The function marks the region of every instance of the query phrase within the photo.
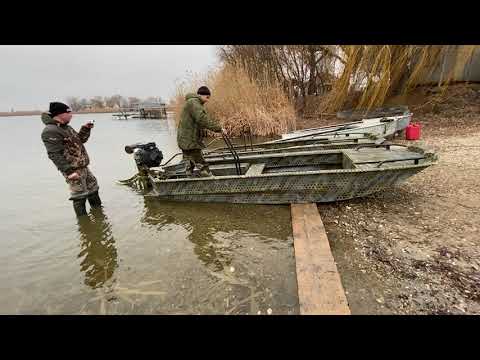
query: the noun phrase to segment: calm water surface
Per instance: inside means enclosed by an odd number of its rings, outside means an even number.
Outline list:
[[[0,117],[0,159],[3,169],[0,182],[3,192],[0,214],[0,313],[7,314],[249,314],[265,313],[270,308],[274,314],[298,314],[298,302],[289,206],[272,206],[217,204],[168,203],[145,197],[128,187],[115,184],[115,180],[128,178],[136,172],[133,160],[123,149],[126,144],[143,141],[155,141],[166,159],[178,152],[174,120],[114,120],[110,114],[74,115],[71,125],[76,129],[90,119],[97,121],[86,146],[91,159],[90,169],[97,177],[104,206],[102,210],[90,212],[88,217],[79,221],[74,215],[65,181],[48,158],[40,137],[43,126],[39,117]]]

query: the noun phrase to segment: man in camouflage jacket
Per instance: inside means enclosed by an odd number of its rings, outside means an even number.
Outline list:
[[[209,169],[208,164],[203,157],[202,150],[205,146],[202,141],[202,136],[204,129],[207,129],[216,132],[224,131],[220,125],[209,117],[203,105],[210,100],[210,91],[205,85],[198,89],[197,94],[187,94],[185,98],[186,102],[182,110],[181,117],[178,127],[177,136],[177,143],[183,154],[183,159],[186,164],[186,175],[191,176],[196,166],[200,171],[200,176],[208,177],[212,175]]]
[[[49,111],[41,115],[42,122],[46,125],[42,132],[41,136],[47,151],[48,156],[63,175],[70,188],[71,194],[70,200],[73,200],[73,206],[77,216],[86,215],[86,200],[88,200],[92,208],[101,206],[101,201],[98,192],[99,188],[95,177],[88,168],[89,162],[89,157],[83,144],[89,139],[90,134],[93,123],[90,122],[82,126],[78,134],[69,124],[72,117],[70,108],[65,104],[57,102],[51,102]]]

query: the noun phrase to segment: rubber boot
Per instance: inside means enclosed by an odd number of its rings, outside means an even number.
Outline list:
[[[200,177],[212,177],[213,175],[210,170],[208,166],[202,166],[199,173]]]
[[[202,169],[199,174],[200,174],[200,177],[213,177],[213,175],[210,171],[203,169]]]
[[[185,166],[185,175],[188,177],[193,177],[195,168],[195,164],[190,161],[186,161]]]
[[[84,198],[82,199],[77,199],[73,200],[73,204],[74,210],[77,216],[80,217],[80,216],[87,215],[86,206],[86,199]]]
[[[98,208],[100,207],[102,203],[98,193],[98,191],[95,192],[88,196],[88,200],[91,207],[92,208]]]

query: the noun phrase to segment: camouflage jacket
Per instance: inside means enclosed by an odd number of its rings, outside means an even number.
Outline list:
[[[89,165],[89,157],[83,144],[87,141],[90,135],[90,129],[83,125],[78,133],[69,125],[62,125],[58,123],[46,112],[41,115],[42,122],[46,125],[42,132],[41,137],[47,150],[48,156],[63,175],[69,175],[79,168],[85,167]]]
[[[180,149],[185,150],[201,149],[205,147],[202,141],[202,134],[204,129],[206,129],[217,132],[221,132],[221,126],[215,121],[209,117],[198,95],[194,94],[186,94],[186,102],[182,111],[177,133],[177,141]]]

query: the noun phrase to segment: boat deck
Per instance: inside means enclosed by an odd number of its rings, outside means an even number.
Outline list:
[[[360,169],[365,169],[381,167],[388,167],[405,165],[410,164],[418,164],[420,160],[425,156],[419,153],[406,150],[400,151],[391,151],[383,149],[370,148],[368,152],[362,151],[364,149],[354,150],[345,150],[345,155],[351,163],[352,167]]]

